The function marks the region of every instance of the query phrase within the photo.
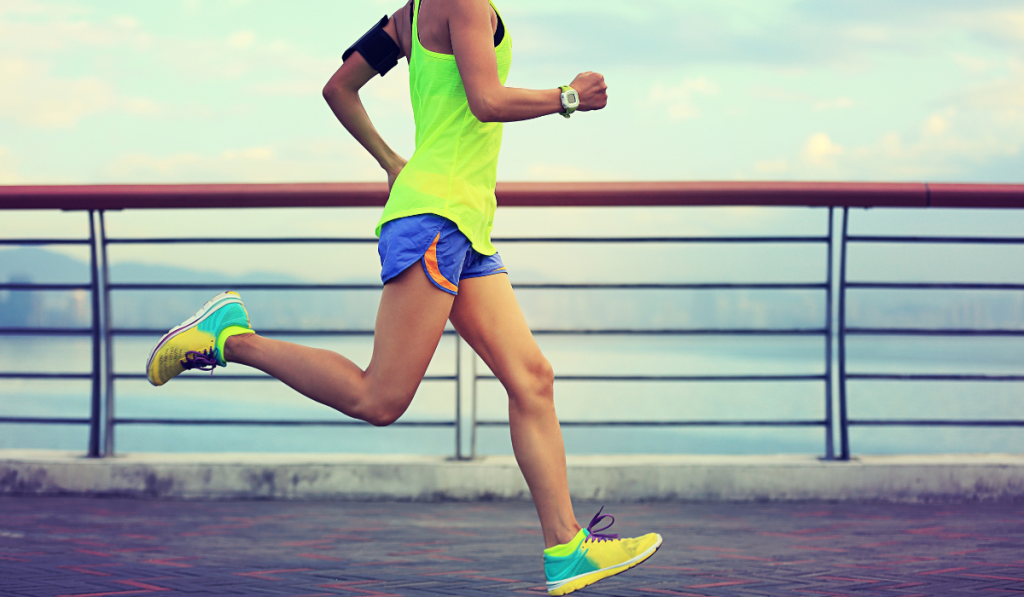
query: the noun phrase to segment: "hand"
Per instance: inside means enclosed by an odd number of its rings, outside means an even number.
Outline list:
[[[389,192],[390,192],[397,178],[401,171],[407,163],[407,160],[399,158],[399,162],[394,166],[387,169],[388,183]]]
[[[593,72],[586,72],[578,75],[570,85],[574,89],[578,92],[580,104],[577,110],[582,111],[598,110],[604,108],[607,104],[607,87],[603,75]]]

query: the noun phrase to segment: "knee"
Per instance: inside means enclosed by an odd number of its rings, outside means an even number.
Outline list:
[[[553,402],[553,394],[554,374],[553,369],[549,361],[542,355],[532,360],[525,365],[519,379],[514,382],[514,387],[510,388],[509,397],[522,406]]]
[[[379,427],[384,427],[389,426],[395,422],[402,414],[385,411],[377,411],[379,412],[368,413],[364,420],[374,426]]]
[[[390,426],[400,418],[405,411],[412,398],[412,395],[395,395],[377,394],[367,396],[360,414],[359,418],[377,427],[383,427]]]

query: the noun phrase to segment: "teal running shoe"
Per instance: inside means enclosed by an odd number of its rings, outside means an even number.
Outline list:
[[[194,369],[210,371],[217,366],[223,367],[227,365],[223,357],[224,345],[227,338],[234,335],[253,333],[247,313],[238,293],[231,291],[214,296],[196,314],[165,334],[151,351],[146,366],[148,379],[152,385],[159,386],[187,370]]]
[[[662,543],[662,537],[655,532],[636,538],[619,538],[617,534],[603,534],[614,522],[614,516],[601,514],[603,507],[592,519],[587,529],[582,529],[571,542],[546,549],[543,553],[548,594],[553,596],[566,595],[603,579],[623,572],[646,560],[658,550]],[[599,529],[594,528],[606,517],[612,521]]]

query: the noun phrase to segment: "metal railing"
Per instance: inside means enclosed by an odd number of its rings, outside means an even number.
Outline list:
[[[846,371],[846,341],[847,335],[1024,336],[1024,329],[988,330],[885,328],[851,328],[846,325],[847,289],[972,289],[1021,291],[1024,284],[892,283],[846,280],[847,248],[850,243],[935,243],[1024,244],[1024,238],[856,236],[848,235],[849,207],[979,208],[983,207],[1024,208],[1024,185],[949,185],[837,183],[516,183],[498,185],[499,204],[506,206],[677,206],[700,205],[808,206],[828,210],[828,230],[825,236],[701,237],[557,237],[495,238],[498,243],[593,244],[825,244],[824,280],[801,283],[641,283],[516,284],[517,289],[552,290],[810,290],[824,294],[825,316],[821,326],[808,328],[636,328],[534,329],[534,334],[554,336],[764,336],[821,337],[823,372],[783,375],[559,375],[557,382],[810,382],[823,384],[824,417],[786,420],[562,420],[562,426],[651,427],[821,427],[824,437],[823,458],[850,458],[849,427],[859,426],[1024,426],[1021,420],[900,420],[850,419],[847,406],[847,380],[1024,381],[1023,375],[909,375]],[[109,245],[148,244],[301,244],[374,243],[373,238],[108,238],[103,214],[107,210],[156,208],[331,207],[381,206],[387,198],[386,186],[377,184],[302,185],[174,185],[42,187],[0,187],[0,209],[87,209],[90,234],[88,239],[0,239],[0,245],[89,245],[91,281],[87,284],[0,283],[0,291],[90,291],[92,320],[89,328],[30,327],[0,328],[0,335],[89,335],[93,341],[91,373],[0,371],[0,379],[91,379],[92,386],[90,418],[0,417],[0,423],[89,424],[88,455],[94,457],[113,454],[116,425],[245,425],[298,426],[363,424],[353,419],[311,420],[122,418],[115,416],[116,381],[145,378],[142,374],[116,373],[113,361],[113,339],[120,336],[160,337],[165,329],[119,328],[111,326],[112,291],[224,290],[225,284],[167,284],[110,282],[107,252]],[[449,421],[399,421],[396,425],[453,427],[456,459],[474,457],[477,427],[508,425],[504,420],[476,420],[478,382],[495,379],[493,375],[477,374],[475,365],[466,371],[460,356],[462,340],[455,341],[455,374],[430,376],[425,379],[454,384],[454,418]],[[230,284],[237,290],[348,291],[379,290],[379,284]],[[341,336],[372,335],[372,329],[260,329],[267,336]],[[229,375],[214,380],[272,380],[266,375]],[[842,207],[841,233],[833,228],[833,210]],[[833,377],[838,385],[838,421],[833,416]],[[839,249],[839,280],[833,276],[833,251]],[[467,406],[460,390],[468,382],[473,390]],[[832,444],[838,426],[839,455]],[[468,448],[462,435],[471,434]]]

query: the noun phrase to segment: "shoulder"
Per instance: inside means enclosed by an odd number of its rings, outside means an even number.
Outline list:
[[[411,32],[412,0],[409,1],[394,13],[387,27],[393,30],[395,37],[405,56],[409,56],[410,50],[409,45]]]
[[[425,0],[428,3],[435,3],[440,8],[451,15],[454,14],[472,14],[487,10],[491,7],[489,0]],[[419,2],[424,0],[416,0]]]

